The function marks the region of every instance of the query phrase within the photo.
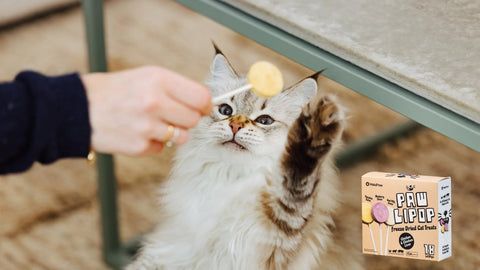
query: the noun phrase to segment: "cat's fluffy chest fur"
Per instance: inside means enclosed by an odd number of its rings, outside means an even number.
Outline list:
[[[259,200],[257,191],[265,184],[265,177],[259,172],[249,172],[248,176],[241,172],[242,168],[237,168],[238,172],[231,168],[222,168],[224,173],[219,176],[217,172],[221,169],[212,164],[212,166],[188,172],[182,170],[181,175],[172,174],[172,181],[167,184],[162,202],[167,214],[166,218],[165,230],[160,229],[155,237],[159,239],[176,235],[162,257],[175,262],[174,264],[184,264],[185,269],[253,269],[254,262],[241,261],[245,258],[251,258],[259,254],[255,249],[260,247],[257,240],[267,235],[268,231],[258,224],[261,213],[255,210]],[[189,162],[196,163],[195,158],[189,157],[183,165],[190,168]],[[177,252],[185,249],[185,253]],[[212,179],[212,181],[205,181],[205,179]],[[174,181],[181,178],[181,181]],[[189,198],[184,200],[180,198]]]
[[[337,104],[329,97],[312,98],[316,92],[317,85],[314,79],[308,78],[270,99],[259,98],[248,92],[236,96],[215,107],[211,115],[202,119],[197,127],[191,131],[189,141],[177,151],[171,174],[161,191],[160,204],[161,217],[158,226],[145,240],[137,258],[127,269],[182,269],[221,270],[282,269],[362,269],[351,248],[343,238],[343,232],[339,232],[332,217],[338,208],[339,189],[331,154],[341,138],[343,115]],[[222,54],[218,52],[211,69],[209,84],[213,97],[246,82],[236,74]]]
[[[274,183],[269,184],[267,179],[275,179],[268,165],[273,166],[274,160],[252,170],[233,165],[225,167],[220,164],[213,164],[202,169],[198,164],[203,155],[192,155],[180,152],[176,157],[183,161],[175,167],[170,179],[163,190],[164,194],[161,198],[162,212],[162,223],[149,238],[157,240],[149,244],[149,253],[156,254],[152,259],[156,265],[174,265],[164,269],[265,269],[265,262],[269,260],[276,248],[284,250],[297,251],[296,260],[291,260],[289,269],[308,269],[317,264],[320,255],[325,253],[331,241],[331,233],[329,228],[333,223],[329,215],[316,214],[310,232],[310,243],[305,243],[302,248],[304,255],[299,250],[297,238],[291,239],[278,232],[264,215],[260,190],[275,193],[278,186]],[[323,205],[323,211],[337,206],[335,176],[332,174],[324,178],[331,177],[318,185],[323,191],[317,203]],[[213,181],[204,181],[209,178]]]

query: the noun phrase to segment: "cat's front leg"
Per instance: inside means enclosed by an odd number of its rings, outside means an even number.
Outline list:
[[[315,101],[311,101],[303,110],[289,130],[286,147],[280,164],[281,168],[282,183],[279,189],[275,189],[262,193],[261,200],[265,215],[273,226],[283,237],[280,245],[275,245],[266,264],[266,269],[286,269],[286,265],[294,255],[301,240],[303,230],[311,218],[316,187],[321,180],[322,169],[332,170],[323,165],[331,149],[337,144],[342,131],[342,113],[331,97],[323,97]],[[325,166],[331,166],[327,162]]]
[[[320,173],[313,173],[320,165],[340,137],[342,130],[342,121],[343,115],[338,106],[331,97],[326,96],[319,99],[314,103],[308,103],[302,111],[300,115],[289,130],[286,148],[282,160],[282,168],[284,175],[283,185],[287,190],[289,194],[288,198],[291,202],[308,200],[312,195],[316,186],[320,180]]]
[[[290,129],[285,150],[281,162],[281,168],[283,177],[280,194],[263,194],[263,203],[266,215],[277,228],[288,236],[296,236],[301,232],[308,221],[312,212],[315,189],[320,181],[322,163],[339,138],[342,131],[342,114],[337,106],[330,97],[324,97],[308,104],[303,110]]]

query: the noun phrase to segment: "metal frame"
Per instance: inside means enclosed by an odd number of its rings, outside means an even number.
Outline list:
[[[114,161],[112,155],[97,154],[98,188],[98,194],[100,205],[101,221],[102,237],[103,243],[102,252],[104,260],[106,263],[116,269],[120,269],[129,262],[129,257],[126,248],[121,245],[119,238],[119,229],[118,222],[116,182],[114,171]],[[103,11],[103,0],[83,0],[82,3],[85,19],[89,66],[90,72],[107,72],[107,61],[104,34]]]
[[[451,138],[475,150],[480,152],[480,125],[442,107],[382,78],[307,42],[289,34],[282,30],[225,3],[215,0],[174,0],[184,5],[215,20],[220,23],[316,71],[327,67],[323,74],[327,77],[344,85],[359,93]],[[136,239],[122,245],[119,239],[119,234],[116,189],[116,180],[114,172],[114,161],[111,155],[97,154],[99,195],[104,260],[107,264],[115,269],[120,269],[130,261],[131,256],[139,246]],[[84,11],[88,49],[89,68],[90,72],[107,72],[107,61],[104,36],[103,13],[103,0],[82,0],[82,6]],[[347,167],[369,152],[373,150],[386,141],[407,134],[421,126],[414,122],[409,121],[400,125],[395,126],[374,136],[348,146],[345,150],[337,155],[337,164],[340,168]]]

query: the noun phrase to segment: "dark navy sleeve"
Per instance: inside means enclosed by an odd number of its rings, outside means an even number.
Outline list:
[[[35,72],[28,71],[18,74],[13,82],[0,83],[0,174],[25,171],[36,161],[46,164],[51,163],[61,158],[72,157],[86,157],[89,153],[91,130],[88,112],[88,103],[85,89],[78,74],[72,74],[54,77],[48,77]]]

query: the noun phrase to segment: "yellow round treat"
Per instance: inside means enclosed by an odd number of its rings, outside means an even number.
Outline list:
[[[362,203],[362,222],[369,224],[373,222],[373,219],[371,213],[372,206],[368,203]]]
[[[261,61],[253,64],[250,69],[247,76],[248,83],[252,85],[252,91],[259,96],[267,98],[272,97],[276,95],[282,91],[283,87],[283,78],[281,73],[277,67],[270,63],[265,61]]]

